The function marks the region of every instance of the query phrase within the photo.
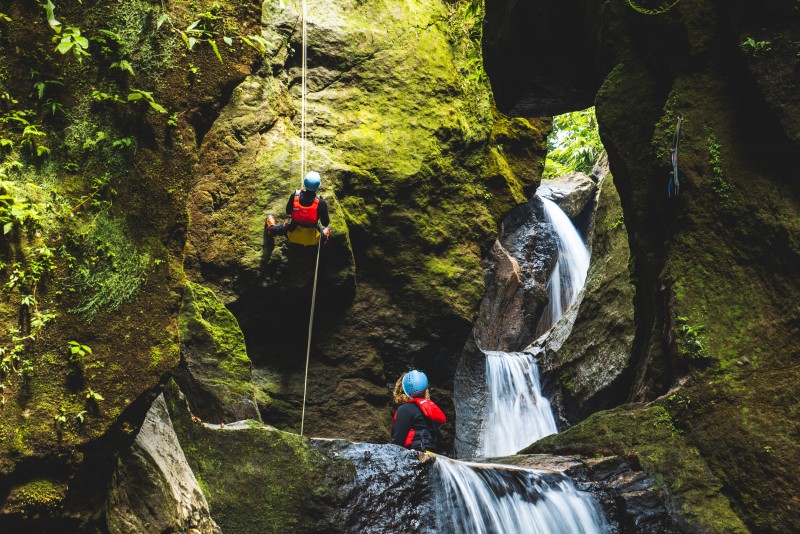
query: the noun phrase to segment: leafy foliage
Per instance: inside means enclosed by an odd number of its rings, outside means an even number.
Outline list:
[[[721,144],[713,131],[708,130],[707,143],[707,147],[709,154],[709,162],[712,172],[712,189],[724,200],[729,198],[731,190],[731,186],[725,179],[723,167],[723,157],[721,152],[722,148]]]
[[[548,153],[542,178],[549,179],[573,172],[591,173],[594,165],[603,150],[598,130],[594,107],[580,111],[572,112],[554,117],[553,122],[553,130],[548,139]]]
[[[772,50],[770,41],[756,41],[753,37],[748,37],[739,45],[741,50],[752,57],[758,57]]]
[[[76,288],[83,296],[79,305],[72,312],[82,314],[89,323],[102,311],[113,312],[126,301],[136,295],[145,276],[145,272],[151,257],[145,253],[140,253],[135,246],[125,235],[125,228],[122,223],[103,214],[98,217],[95,224],[83,245],[84,250],[89,250],[88,263],[80,267],[76,275]]]

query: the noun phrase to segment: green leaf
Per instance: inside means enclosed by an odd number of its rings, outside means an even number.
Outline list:
[[[128,102],[129,101],[134,101],[139,100],[144,97],[143,96],[140,92],[135,92],[127,95]]]
[[[11,232],[11,231],[13,227],[13,222],[9,222],[5,224],[4,223],[3,230],[4,235],[6,235]]]
[[[228,46],[232,46],[233,44],[233,40],[231,37],[225,36],[224,35],[223,40]]]
[[[217,45],[214,40],[210,40],[208,41],[216,56],[219,59],[220,63],[224,63],[223,58],[222,58]]]
[[[41,157],[42,155],[51,153],[51,151],[49,148],[45,146],[39,145],[37,148],[36,153],[37,151],[37,156]]]
[[[57,45],[56,50],[62,54],[66,54],[71,50],[73,46],[72,42],[71,42],[67,40],[63,40]]]
[[[166,108],[156,102],[152,100],[148,100],[148,102],[153,109],[158,112],[164,114],[165,114],[169,111]]]
[[[51,0],[48,0],[46,7],[46,11],[48,23],[53,30],[58,34],[61,30],[61,23],[55,19],[54,14],[55,6]]]
[[[167,13],[163,13],[159,18],[157,22],[157,30],[160,29],[163,24],[163,23],[169,19],[169,15]]]
[[[191,51],[195,45],[197,41],[198,40],[194,37],[188,37],[187,44],[189,50]]]

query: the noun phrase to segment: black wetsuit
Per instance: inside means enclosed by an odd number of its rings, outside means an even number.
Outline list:
[[[395,412],[392,443],[398,445],[417,450],[437,452],[438,446],[438,427],[435,420],[440,424],[445,422],[443,413],[432,401],[426,400],[428,415],[423,412],[423,408],[414,402],[408,402],[400,405]]]

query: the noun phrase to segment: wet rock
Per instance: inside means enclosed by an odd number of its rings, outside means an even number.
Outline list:
[[[461,353],[461,358],[455,375],[453,398],[456,412],[458,416],[455,423],[455,436],[454,445],[457,458],[474,458],[482,447],[482,424],[484,420],[488,397],[486,387],[486,356],[471,336]]]
[[[406,450],[399,446],[348,442],[343,440],[315,440],[310,443],[330,456],[348,460],[355,468],[355,478],[345,487],[346,495],[341,511],[343,532],[353,533],[402,531],[423,534],[432,534],[436,532],[434,514],[435,504],[430,481],[431,462],[420,462],[420,452]]]
[[[586,174],[579,172],[570,174],[542,181],[537,191],[537,195],[554,201],[571,219],[580,215],[594,197],[597,190],[595,182]]]
[[[244,338],[235,318],[225,307],[211,290],[195,283],[187,282],[179,318],[181,337],[181,363],[173,375],[188,399],[192,412],[203,420],[210,422],[224,422],[245,419],[261,420],[255,399],[255,388],[252,380],[251,363],[246,352]]]
[[[164,398],[161,394],[153,404],[130,450],[122,454],[112,478],[105,508],[107,527],[110,533],[131,534],[147,534],[158,532],[190,533],[194,532],[213,533],[221,532],[211,517],[208,504],[188,463],[174,431]]]

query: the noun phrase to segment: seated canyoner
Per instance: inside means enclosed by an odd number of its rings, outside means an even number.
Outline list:
[[[303,182],[303,188],[294,192],[290,195],[286,205],[286,214],[291,217],[287,222],[277,224],[274,215],[267,215],[265,222],[266,229],[268,236],[286,235],[288,240],[293,243],[307,246],[327,243],[330,235],[328,207],[326,201],[317,192],[321,185],[321,178],[319,172],[311,171],[305,175]]]
[[[422,452],[438,452],[439,436],[438,426],[446,422],[445,414],[430,398],[427,376],[422,371],[412,370],[400,377],[396,383],[393,394],[394,402],[398,405],[394,413],[393,430],[391,443]]]

